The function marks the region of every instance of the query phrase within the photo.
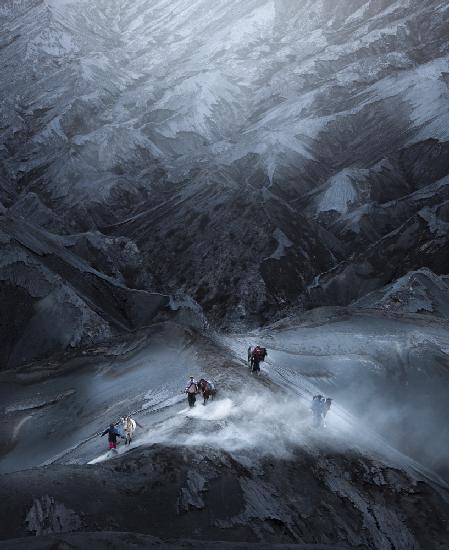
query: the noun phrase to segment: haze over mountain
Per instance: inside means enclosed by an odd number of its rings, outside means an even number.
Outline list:
[[[75,252],[101,271],[114,262],[107,235],[126,250],[136,250],[146,276],[125,281],[128,286],[168,294],[183,292],[199,303],[211,321],[235,328],[235,322],[261,322],[287,306],[345,305],[423,265],[438,274],[447,273],[447,194],[449,118],[448,57],[449,10],[446,1],[343,0],[339,1],[222,0],[212,7],[207,1],[26,0],[5,2],[1,10],[2,46],[0,57],[2,75],[1,194],[5,220],[23,215],[29,222],[55,233],[101,232]]]
[[[448,0],[3,0],[0,6],[0,366],[3,415],[0,424],[0,472],[9,497],[0,500],[1,510],[15,510],[14,522],[0,524],[0,538],[71,531],[105,531],[104,537],[80,534],[63,540],[36,538],[36,549],[57,543],[83,548],[114,544],[159,545],[169,523],[178,545],[205,544],[212,540],[325,545],[374,549],[443,548],[447,543],[449,461],[445,402],[449,386],[449,6]],[[129,411],[136,411],[144,427],[132,451],[112,461],[98,452],[98,429]],[[220,399],[213,407],[185,413],[179,393],[185,376],[198,371],[218,382]],[[335,415],[324,435],[312,431],[308,421],[310,397],[319,391],[336,397]],[[251,380],[242,361],[248,344],[265,343],[270,351],[261,380]],[[114,471],[119,475],[118,487],[98,498],[110,512],[98,515],[86,504],[91,483],[102,488]],[[162,508],[155,510],[150,492],[157,490]],[[117,492],[128,491],[123,507],[114,507],[119,497]],[[165,474],[171,477],[167,487],[158,485]],[[418,515],[421,495],[427,509]]]

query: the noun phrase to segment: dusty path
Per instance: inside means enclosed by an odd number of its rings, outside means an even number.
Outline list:
[[[97,435],[111,422],[126,414],[132,413],[143,428],[139,428],[137,438],[175,417],[185,408],[185,396],[182,392],[189,375],[202,376],[215,381],[219,390],[218,399],[234,394],[244,387],[252,393],[257,386],[266,386],[269,382],[265,379],[253,380],[242,362],[214,339],[172,323],[164,323],[155,326],[136,342],[118,343],[102,355],[101,350],[92,350],[92,355],[74,358],[75,365],[68,364],[66,375],[53,366],[49,372],[46,364],[33,367],[33,378],[24,380],[15,374],[9,382],[4,374],[0,387],[3,409],[0,425],[0,473],[45,464],[67,462],[84,463],[96,458],[106,446],[106,441]]]

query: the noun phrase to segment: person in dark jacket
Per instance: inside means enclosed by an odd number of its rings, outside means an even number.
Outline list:
[[[101,434],[101,438],[102,437],[107,434],[108,434],[109,449],[116,449],[117,447],[117,437],[124,438],[124,436],[120,434],[120,433],[116,427],[111,423],[109,427]]]
[[[185,393],[187,393],[189,407],[192,408],[195,406],[196,398],[196,394],[199,392],[197,384],[193,376],[190,376],[189,380],[185,389]]]
[[[253,353],[251,359],[251,372],[254,373],[260,373],[260,359],[258,355]]]
[[[266,348],[260,347],[262,346],[257,345],[252,351],[251,356],[251,372],[254,373],[260,373],[260,362],[265,361],[267,354]]]

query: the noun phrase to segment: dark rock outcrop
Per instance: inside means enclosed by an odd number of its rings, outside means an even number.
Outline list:
[[[299,451],[289,460],[252,459],[253,466],[245,466],[223,451],[200,448],[153,447],[131,451],[124,456],[97,466],[55,466],[10,474],[1,478],[4,495],[0,501],[1,537],[8,539],[24,536],[29,529],[30,506],[36,507],[36,499],[52,503],[49,509],[56,513],[56,503],[68,518],[62,529],[57,526],[54,531],[136,531],[166,539],[220,540],[232,542],[301,543],[332,544],[350,548],[441,548],[449,543],[446,525],[447,504],[434,488],[424,483],[414,481],[401,471],[386,467],[363,457],[323,453],[318,457]],[[51,526],[47,526],[43,532],[51,532]],[[424,498],[427,506],[420,507]],[[50,496],[41,495],[44,489]],[[32,531],[37,529],[34,521]]]

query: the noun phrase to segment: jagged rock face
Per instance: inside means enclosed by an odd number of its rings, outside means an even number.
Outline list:
[[[61,521],[65,523],[65,531],[134,531],[173,540],[184,539],[277,543],[317,543],[364,549],[391,548],[439,548],[448,544],[445,516],[446,504],[435,489],[423,482],[415,482],[402,472],[356,455],[352,456],[322,453],[320,459],[300,450],[290,460],[250,459],[245,466],[225,452],[204,448],[183,449],[155,446],[132,451],[125,456],[98,466],[63,466],[31,470],[2,476],[2,484],[6,491],[0,503],[1,517],[0,534],[1,538],[15,538],[40,529],[45,533],[58,532],[62,529],[50,521],[57,506],[62,510]],[[40,495],[44,487],[53,491],[51,495]],[[425,497],[426,507],[419,506]]]
[[[449,10],[442,0],[296,0],[225,0],[213,8],[207,0],[144,1],[140,0],[11,0],[1,5],[0,18],[2,29],[1,67],[0,204],[16,216],[24,215],[50,231],[67,234],[100,230],[118,239],[124,236],[138,247],[144,279],[128,278],[128,286],[166,293],[183,291],[201,304],[211,320],[230,327],[239,322],[262,322],[289,305],[347,304],[417,268],[428,266],[439,275],[448,272],[446,235],[449,122],[448,59]],[[114,248],[93,250],[87,242],[79,244],[80,253],[110,273],[116,257]]]
[[[189,323],[203,322],[201,312],[195,310],[195,304],[148,291],[152,279],[147,280],[145,269],[140,269],[140,258],[134,244],[126,239],[109,239],[97,234],[78,235],[74,237],[58,237],[21,219],[17,220],[8,213],[0,218],[0,298],[4,312],[0,322],[2,337],[2,345],[0,353],[0,366],[11,368],[71,348],[93,345],[107,340],[116,335],[130,332],[149,325],[158,320],[177,317],[191,311]]]
[[[52,498],[47,495],[37,499],[34,499],[33,504],[26,517],[27,531],[38,536],[63,532],[77,531],[81,525],[80,518],[70,510],[67,510],[65,506],[57,502]]]
[[[330,268],[337,257],[342,257],[342,249],[337,240],[323,228],[298,214],[293,215],[287,204],[273,197],[267,205],[264,199],[265,194],[252,195],[251,187],[244,183],[232,188],[218,182],[213,186],[195,185],[150,209],[145,205],[133,219],[107,230],[114,236],[123,235],[135,241],[154,277],[154,283],[159,290],[170,289],[172,293],[179,287],[201,304],[210,319],[236,328],[243,320],[264,321],[281,308],[295,300],[298,294],[315,275]]]
[[[397,280],[394,284],[389,285],[381,290],[374,291],[365,296],[353,305],[364,308],[382,309],[398,313],[418,313],[427,312],[440,317],[449,319],[449,280],[447,276],[443,277],[438,277],[431,271],[427,269],[422,269],[418,271],[411,272]]]

